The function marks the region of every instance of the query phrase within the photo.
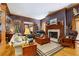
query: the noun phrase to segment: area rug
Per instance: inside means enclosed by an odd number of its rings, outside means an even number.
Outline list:
[[[42,45],[37,44],[37,53],[41,56],[49,56],[55,53],[61,49],[63,48],[60,44],[56,43],[51,41],[52,42]]]

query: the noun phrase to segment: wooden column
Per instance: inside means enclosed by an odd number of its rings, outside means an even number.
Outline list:
[[[1,46],[5,46],[6,44],[6,15],[4,9],[6,7],[1,5],[2,16],[1,17],[1,23],[2,27],[1,34]]]
[[[4,9],[6,9],[5,6],[1,5],[0,4],[1,17],[1,26],[2,24],[1,28],[2,27],[1,31],[0,35],[1,33],[1,38],[0,36],[1,40],[0,52],[0,56],[11,56],[15,55],[15,51],[13,45],[10,46],[9,44],[6,44],[6,13]]]

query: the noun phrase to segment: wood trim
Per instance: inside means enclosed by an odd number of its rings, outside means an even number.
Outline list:
[[[60,36],[64,36],[64,27],[60,22],[59,24],[47,25],[46,26],[46,33],[48,36],[48,30],[53,29],[59,29],[60,31]]]

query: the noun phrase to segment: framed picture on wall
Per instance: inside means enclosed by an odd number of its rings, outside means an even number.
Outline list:
[[[56,24],[57,24],[57,18],[53,18],[55,19],[51,19],[49,23],[51,24],[49,25]]]

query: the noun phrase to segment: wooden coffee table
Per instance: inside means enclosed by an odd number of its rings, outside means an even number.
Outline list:
[[[23,56],[35,56],[37,53],[37,45],[33,43],[29,45],[27,44],[21,48],[23,48]]]

